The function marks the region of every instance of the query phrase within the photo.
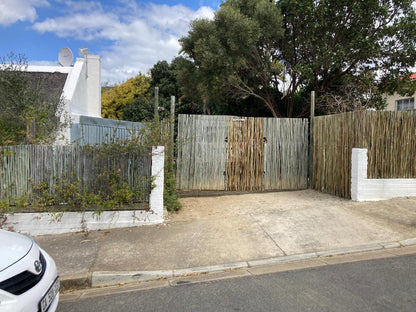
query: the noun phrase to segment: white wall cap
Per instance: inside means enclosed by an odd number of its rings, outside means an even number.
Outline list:
[[[66,67],[60,66],[50,66],[32,65],[28,65],[27,68],[27,72],[36,72],[55,73],[64,73],[68,74],[72,71],[73,67],[71,66]]]

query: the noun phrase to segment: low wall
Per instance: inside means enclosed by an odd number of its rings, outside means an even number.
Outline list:
[[[74,212],[52,213],[27,213],[5,214],[6,220],[2,228],[8,230],[25,233],[33,235],[58,234],[85,231],[138,226],[163,223],[164,219],[163,212],[164,166],[164,146],[160,147],[154,147],[152,151],[152,169],[151,173],[154,180],[155,187],[151,191],[149,202],[149,211],[140,210],[118,211],[105,211],[98,215],[93,212]]]
[[[351,198],[355,201],[370,201],[385,200],[398,197],[416,196],[416,179],[367,179],[367,168],[368,162],[367,149],[352,148],[352,155],[351,180]]]

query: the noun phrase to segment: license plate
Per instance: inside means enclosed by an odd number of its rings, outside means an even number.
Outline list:
[[[59,291],[60,287],[60,282],[59,277],[57,277],[45,295],[41,300],[39,304],[39,310],[42,312],[46,312],[53,300],[55,298]]]

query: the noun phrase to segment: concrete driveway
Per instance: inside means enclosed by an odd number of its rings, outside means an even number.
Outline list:
[[[36,238],[41,246],[53,256],[57,263],[60,276],[70,276],[78,274],[90,275],[96,272],[121,272],[171,270],[176,270],[242,262],[302,254],[352,248],[368,245],[380,244],[380,249],[385,246],[396,247],[401,246],[397,242],[402,240],[416,238],[416,198],[404,198],[378,202],[358,203],[310,190],[301,191],[261,193],[253,194],[180,198],[184,208],[177,213],[169,213],[165,224],[86,233],[40,236]]]
[[[170,215],[170,220],[172,224],[179,222],[194,222],[200,224],[192,238],[197,240],[217,234],[219,236],[216,241],[230,251],[237,249],[243,259],[253,254],[263,257],[294,254],[353,247],[353,246],[395,241],[416,237],[416,198],[404,198],[385,201],[360,203],[325,194],[312,190],[279,192],[221,196],[215,197],[200,197],[182,198],[183,209],[179,213]],[[246,239],[252,243],[247,246]],[[247,253],[244,257],[243,252]]]

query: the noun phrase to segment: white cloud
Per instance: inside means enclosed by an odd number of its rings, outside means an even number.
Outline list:
[[[47,6],[48,2],[45,0],[0,0],[0,25],[10,25],[18,21],[28,21],[33,22],[37,18],[36,7]]]
[[[41,33],[48,32],[54,32],[58,37],[71,38],[87,41],[103,38],[102,33],[110,27],[114,27],[118,22],[116,18],[110,14],[106,14],[101,12],[93,12],[87,15],[82,13],[78,13],[67,17],[49,18],[42,22],[33,24],[34,29]]]
[[[96,2],[87,2],[91,7],[83,7],[80,2],[64,1],[68,7],[66,15],[54,18],[50,18],[34,24],[33,28],[41,33],[50,32],[67,39],[73,39],[90,42],[95,45],[101,41],[106,43],[111,42],[111,46],[101,47],[101,51],[93,51],[102,57],[102,82],[119,82],[136,75],[140,72],[144,74],[159,60],[171,61],[178,53],[180,46],[178,42],[179,38],[186,35],[189,28],[190,20],[197,18],[213,18],[214,10],[208,7],[202,7],[196,11],[182,5],[171,6],[150,4],[140,6],[134,1],[128,0],[124,2],[124,7],[113,7],[108,11]]]

